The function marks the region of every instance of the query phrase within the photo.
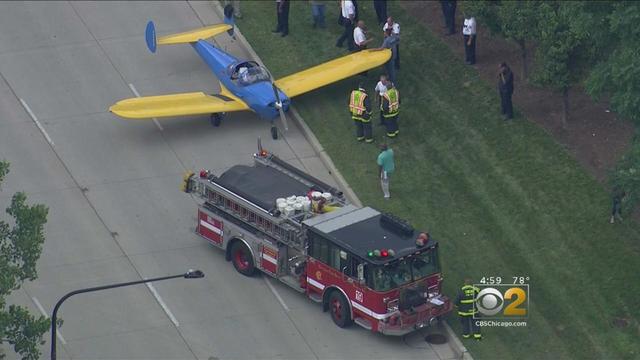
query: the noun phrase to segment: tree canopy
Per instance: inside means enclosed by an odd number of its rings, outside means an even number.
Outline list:
[[[48,208],[42,204],[28,205],[26,196],[22,191],[13,195],[11,202],[5,213],[11,217],[10,223],[0,220],[0,344],[9,344],[24,360],[38,359],[40,355],[38,345],[43,343],[43,336],[49,328],[50,322],[45,316],[34,317],[26,308],[15,305],[7,305],[6,298],[12,292],[20,288],[25,280],[33,280],[37,278],[36,263],[40,256],[44,239],[44,226],[47,220]],[[0,186],[9,171],[9,163],[0,160]],[[5,357],[0,352],[0,358]]]

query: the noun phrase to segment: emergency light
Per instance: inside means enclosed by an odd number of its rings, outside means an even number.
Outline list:
[[[367,256],[370,258],[381,258],[394,257],[396,252],[392,249],[374,249],[376,250],[372,250],[368,251]]]

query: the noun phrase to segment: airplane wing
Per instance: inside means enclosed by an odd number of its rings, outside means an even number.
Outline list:
[[[281,90],[289,97],[293,97],[316,89],[363,72],[381,65],[387,62],[391,57],[391,50],[387,49],[379,50],[368,49],[339,58],[327,62],[285,77],[275,81],[276,86]]]
[[[208,95],[202,92],[183,93],[166,95],[133,98],[122,100],[111,106],[109,110],[120,117],[132,119],[145,119],[161,117],[169,117],[202,114],[207,114],[251,110],[247,104],[231,94],[223,88],[222,94]]]

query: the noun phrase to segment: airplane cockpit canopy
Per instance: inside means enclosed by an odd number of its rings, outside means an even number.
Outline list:
[[[236,64],[230,66],[229,71],[231,74],[231,80],[236,81],[239,85],[244,86],[251,85],[258,82],[270,80],[270,76],[267,70],[254,61],[247,61]]]

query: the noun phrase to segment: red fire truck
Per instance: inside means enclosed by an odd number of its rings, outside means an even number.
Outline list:
[[[438,244],[424,232],[417,232],[403,220],[369,207],[357,207],[348,203],[340,191],[286,163],[274,155],[260,149],[254,156],[254,166],[235,165],[218,177],[206,170],[185,174],[183,191],[197,195],[202,201],[198,208],[197,233],[213,245],[225,251],[226,257],[242,275],[251,276],[258,270],[290,286],[314,301],[322,304],[324,311],[329,311],[336,326],[345,327],[355,322],[366,329],[390,335],[403,335],[428,325],[452,310],[451,300],[441,293],[442,281],[438,256]]]

